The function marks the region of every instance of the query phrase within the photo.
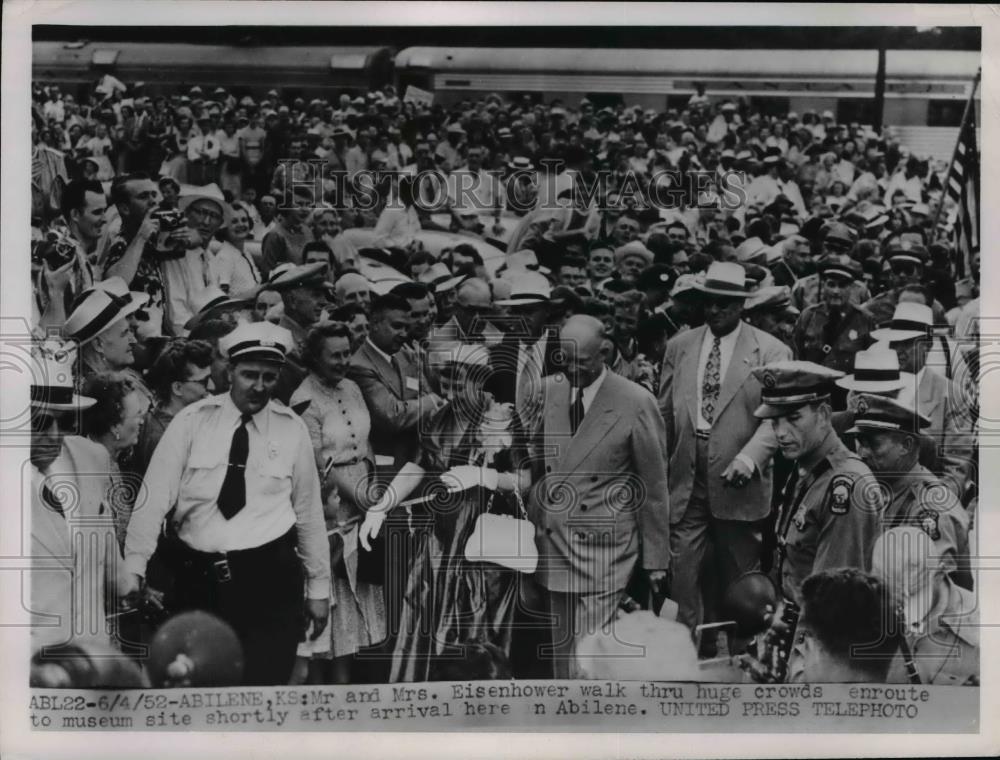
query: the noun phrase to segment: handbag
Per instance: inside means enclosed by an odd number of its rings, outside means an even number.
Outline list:
[[[486,509],[477,519],[473,531],[465,545],[465,558],[471,562],[489,562],[509,569],[528,574],[535,573],[538,561],[538,554],[535,542],[535,526],[528,520],[520,492],[515,488],[515,495],[521,517],[492,514],[489,510],[494,502],[492,493]]]

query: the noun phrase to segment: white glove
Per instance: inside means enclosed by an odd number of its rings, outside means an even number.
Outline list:
[[[377,510],[377,507],[367,512],[364,520],[359,529],[358,540],[363,549],[367,551],[371,551],[370,541],[377,537],[382,525],[386,518],[387,510]]]
[[[446,484],[448,491],[453,493],[470,489],[478,486],[491,490],[497,490],[498,472],[494,469],[477,467],[469,465],[462,465],[451,469],[441,475],[441,480]]]

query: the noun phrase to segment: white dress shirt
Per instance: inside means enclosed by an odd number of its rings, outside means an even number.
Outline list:
[[[330,559],[314,453],[305,423],[291,410],[272,401],[247,424],[249,450],[246,465],[246,505],[228,521],[217,506],[218,499],[226,474],[233,435],[240,423],[241,414],[228,393],[210,397],[186,407],[171,421],[154,453],[129,524],[125,547],[126,570],[144,576],[147,563],[155,548],[162,522],[171,508],[176,508],[172,519],[180,539],[191,548],[203,552],[226,552],[255,548],[275,540],[296,526],[299,552],[307,580],[307,597],[317,599],[329,597]]]
[[[702,391],[706,369],[715,336],[710,329],[706,329],[700,353],[697,377],[697,429],[706,431],[712,427],[704,418],[702,414]],[[720,339],[720,390],[725,378],[727,370],[733,354],[737,340],[743,325],[741,320],[735,329]]]

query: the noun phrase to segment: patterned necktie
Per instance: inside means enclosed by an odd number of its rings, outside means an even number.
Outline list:
[[[570,414],[571,434],[575,435],[585,416],[585,410],[582,393],[582,389],[576,389],[576,397],[570,409]]]
[[[247,426],[253,416],[245,413],[241,418],[241,423],[233,435],[229,456],[229,462],[225,478],[218,499],[218,507],[224,516],[228,520],[235,516],[246,504],[246,490],[245,471],[249,448],[249,440]]]
[[[702,402],[701,406],[702,416],[709,425],[713,424],[716,405],[720,390],[720,377],[721,361],[720,338],[715,336],[704,372],[702,391]]]

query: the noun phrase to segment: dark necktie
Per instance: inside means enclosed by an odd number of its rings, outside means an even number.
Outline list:
[[[829,354],[835,346],[840,333],[840,328],[842,320],[842,315],[839,309],[831,309],[823,330],[823,350],[824,354]]]
[[[246,504],[246,490],[245,471],[249,448],[249,439],[247,426],[253,415],[244,414],[241,418],[241,423],[233,435],[229,456],[229,462],[225,478],[218,499],[218,507],[227,520],[235,516]]]
[[[41,492],[41,497],[45,505],[65,518],[63,507],[59,500],[47,485],[43,485]]]
[[[571,434],[575,435],[579,427],[582,423],[585,413],[585,409],[582,394],[582,389],[576,389],[576,396],[575,400],[571,406],[570,413]]]

